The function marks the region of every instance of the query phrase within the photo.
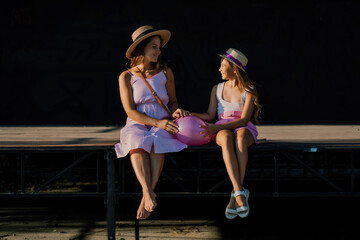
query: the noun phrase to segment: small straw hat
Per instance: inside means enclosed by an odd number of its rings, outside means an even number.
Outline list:
[[[218,54],[219,56],[224,58],[230,61],[240,68],[242,70],[245,72],[246,72],[246,66],[248,62],[248,60],[246,56],[241,52],[233,48],[229,48],[226,52],[225,54]]]
[[[133,42],[130,46],[126,52],[126,57],[131,60],[131,55],[133,51],[139,43],[145,39],[155,35],[159,35],[161,38],[162,42],[162,46],[163,48],[170,38],[171,34],[172,33],[168,30],[155,30],[152,26],[148,25],[146,25],[137,29],[133,32],[132,37]]]

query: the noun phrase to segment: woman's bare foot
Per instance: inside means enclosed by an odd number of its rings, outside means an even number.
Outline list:
[[[153,192],[149,192],[151,193],[143,193],[144,203],[145,201],[144,207],[146,211],[151,212],[154,210],[157,205],[156,198],[156,194]]]
[[[144,206],[145,206],[145,201],[144,196],[141,201],[140,205],[138,209],[136,218],[139,220],[143,220],[147,218],[151,215],[151,213],[147,211],[146,210]]]

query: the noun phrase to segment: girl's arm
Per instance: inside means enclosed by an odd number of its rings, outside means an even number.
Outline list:
[[[241,118],[227,123],[217,125],[219,129],[218,131],[222,130],[223,129],[233,129],[244,126],[250,121],[253,111],[255,98],[252,94],[248,93],[246,98],[245,101],[244,107],[241,116]]]
[[[216,97],[217,85],[215,85],[212,89],[210,97],[210,100],[207,112],[205,113],[191,113],[191,115],[198,117],[204,121],[211,121],[215,118],[217,110],[217,106],[218,102]]]
[[[173,118],[177,118],[182,117],[189,115],[189,112],[178,108],[178,102],[176,97],[175,84],[174,75],[172,70],[168,67],[166,67],[166,71],[165,72],[167,80],[166,83],[166,89],[169,97],[169,101],[168,105],[170,112],[171,110],[172,116]]]
[[[242,114],[241,113],[241,118],[227,123],[221,124],[206,124],[206,126],[202,126],[205,130],[201,133],[205,133],[204,137],[205,136],[209,135],[211,136],[224,129],[228,129],[230,130],[243,126],[245,126],[251,118],[252,113],[254,108],[254,102],[255,98],[249,93],[246,98]]]
[[[147,116],[147,115],[136,110],[136,106],[134,102],[133,97],[131,85],[130,80],[131,82],[131,77],[129,73],[123,72],[119,77],[119,86],[121,102],[128,117],[139,123],[152,126],[158,127],[168,131],[172,133],[177,132],[177,125],[174,123],[165,119],[164,120],[160,120]]]

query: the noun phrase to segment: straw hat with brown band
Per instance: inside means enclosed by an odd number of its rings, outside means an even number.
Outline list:
[[[132,37],[133,42],[127,50],[126,53],[126,57],[131,60],[131,55],[134,50],[139,43],[145,39],[155,35],[159,35],[162,41],[162,46],[160,47],[164,47],[170,38],[171,34],[172,33],[168,30],[157,30],[153,28],[153,27],[149,25],[145,25],[137,29],[133,32]]]
[[[233,48],[229,48],[226,52],[225,54],[218,54],[219,56],[228,60],[235,64],[237,66],[242,70],[245,72],[246,72],[246,66],[248,62],[248,60],[246,56],[241,52],[238,50]]]

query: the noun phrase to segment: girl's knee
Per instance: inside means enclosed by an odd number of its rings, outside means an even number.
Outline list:
[[[245,131],[238,131],[236,135],[236,145],[240,152],[242,152],[247,151],[249,144],[250,139],[249,138],[248,134],[246,134],[246,129],[243,130]]]
[[[248,148],[248,144],[242,139],[239,141],[237,141],[237,145],[236,143],[238,149],[239,149],[240,152],[246,152]]]
[[[234,133],[232,131],[226,130],[222,130],[218,132],[216,136],[216,141],[220,146],[224,145],[233,144],[234,140]]]

